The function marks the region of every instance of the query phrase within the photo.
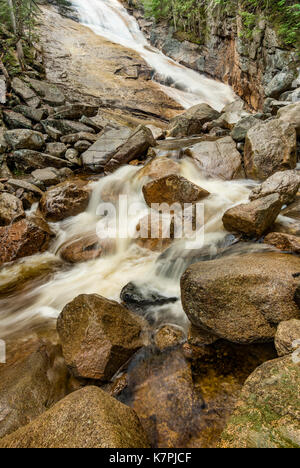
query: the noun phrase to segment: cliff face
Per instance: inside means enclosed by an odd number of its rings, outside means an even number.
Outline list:
[[[165,54],[187,66],[231,85],[236,93],[248,103],[249,107],[258,110],[262,109],[266,98],[271,97],[277,99],[285,92],[292,89],[292,84],[298,75],[299,57],[294,49],[288,48],[281,43],[275,31],[268,23],[267,19],[261,17],[258,21],[251,37],[246,37],[242,19],[236,11],[225,11],[219,5],[206,10],[205,29],[201,35],[201,45],[184,40],[184,35],[174,32],[174,28],[165,21],[158,22],[145,18],[140,2],[131,0],[128,7],[137,19],[141,28],[152,44],[162,50]]]

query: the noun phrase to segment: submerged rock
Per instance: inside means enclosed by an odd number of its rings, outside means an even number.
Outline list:
[[[161,294],[147,285],[141,285],[131,282],[122,289],[120,296],[121,300],[125,303],[126,307],[134,312],[143,312],[148,308],[152,306],[159,306],[167,304],[174,303],[178,301],[178,297],[169,297],[161,295]]]
[[[248,236],[259,237],[271,227],[280,213],[283,203],[279,195],[277,194],[273,194],[262,198],[260,198],[249,203],[238,205],[226,211],[222,219],[225,229],[230,232],[236,232],[245,234]]]
[[[36,346],[36,350],[29,355],[24,357],[9,365],[1,366],[0,373],[0,439],[31,422],[67,394],[68,372],[62,357],[60,347],[40,342]]]
[[[254,179],[263,180],[269,177],[276,172],[288,169],[294,169],[297,163],[296,148],[296,132],[294,128],[291,124],[278,120],[272,120],[268,122],[262,122],[250,129],[247,134],[245,147],[244,158],[245,169],[247,177]]]
[[[6,226],[18,221],[25,217],[25,214],[22,203],[17,197],[11,194],[3,192],[4,193],[0,193],[0,226]]]
[[[49,410],[26,426],[0,441],[0,447],[13,448],[131,448],[150,448],[148,441],[135,412],[112,397],[99,388],[89,386],[71,394],[59,402]]]
[[[288,321],[284,321],[279,324],[275,337],[275,346],[279,357],[287,355],[293,353],[298,348],[300,348],[300,320],[293,319]]]
[[[206,104],[200,104],[192,107],[182,114],[172,119],[169,126],[168,132],[168,136],[173,137],[181,137],[190,136],[202,133],[203,129],[203,125],[207,122],[215,120],[220,117],[220,113],[216,111],[210,106]]]
[[[300,448],[300,413],[299,402],[300,368],[299,364],[294,363],[289,355],[266,363],[259,367],[247,380],[245,384],[235,411],[223,433],[221,445],[222,448]]]
[[[216,177],[227,180],[230,180],[244,177],[244,172],[242,166],[242,159],[234,141],[230,136],[214,141],[203,141],[185,150],[185,154],[195,160],[200,168],[202,170],[208,175],[212,177]]]
[[[81,182],[75,181],[66,181],[50,189],[45,193],[40,201],[39,207],[43,215],[47,221],[56,222],[72,216],[76,216],[86,210],[89,202],[90,194]]]
[[[57,328],[62,344],[64,357],[69,368],[76,377],[108,381],[137,350],[143,346],[141,323],[139,319],[127,309],[116,302],[109,300],[98,295],[80,295],[64,308],[57,321]]]
[[[287,171],[277,172],[261,184],[255,187],[252,191],[250,195],[250,200],[255,200],[276,193],[280,195],[281,200],[283,204],[288,204],[292,203],[295,199],[300,186],[300,175],[294,170]]]
[[[154,251],[162,251],[169,247],[172,242],[174,238],[174,217],[170,215],[165,215],[152,211],[151,214],[146,216],[140,220],[136,228],[136,242],[140,247],[148,249]]]
[[[297,286],[297,281],[295,277],[300,271],[300,258],[290,255],[270,252],[266,253],[244,255],[237,257],[226,257],[216,260],[194,264],[182,275],[181,286],[183,307],[192,324],[207,331],[216,336],[232,342],[244,344],[272,341],[276,332],[276,325],[282,321],[300,317],[300,312],[294,300],[294,296]]]
[[[10,262],[17,259],[33,255],[47,250],[50,240],[53,235],[48,225],[41,218],[33,217],[32,218],[24,219],[9,226],[3,227],[0,228],[0,263]]]
[[[180,328],[173,325],[163,325],[156,333],[154,339],[155,344],[160,351],[177,346],[185,341],[186,337],[184,331]]]
[[[206,190],[198,186],[181,176],[175,175],[170,175],[153,181],[143,186],[143,192],[145,200],[148,206],[155,204],[163,204],[172,205],[177,203],[184,207],[184,204],[192,204],[196,203],[210,195]]]

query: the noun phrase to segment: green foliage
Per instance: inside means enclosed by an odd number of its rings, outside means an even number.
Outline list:
[[[300,48],[300,5],[299,0],[141,0],[144,6],[145,10],[147,16],[157,19],[166,19],[172,23],[176,31],[183,31],[191,34],[199,39],[206,33],[206,21],[208,11],[217,7],[222,11],[236,11],[241,15],[243,26],[243,37],[250,39],[257,26],[259,20],[263,15],[275,28],[284,44]]]
[[[33,31],[36,25],[37,18],[39,9],[35,0],[12,0],[13,10],[12,12],[8,0],[0,0],[0,24],[3,24],[10,32],[14,33],[14,29],[13,18],[14,18],[16,25],[18,38],[26,39],[31,41]]]

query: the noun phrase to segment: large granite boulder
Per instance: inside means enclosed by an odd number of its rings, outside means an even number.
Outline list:
[[[274,223],[279,214],[280,214],[283,203],[279,195],[277,194],[272,194],[246,204],[240,204],[226,211],[222,219],[225,229],[230,232],[236,232],[245,234],[251,237],[261,237]]]
[[[40,201],[39,207],[41,212],[46,220],[53,222],[61,221],[66,218],[77,215],[85,211],[88,206],[90,195],[90,193],[81,181],[66,181],[48,190],[43,196]]]
[[[222,441],[220,445],[223,448],[300,448],[300,416],[299,397],[300,375],[300,366],[292,360],[291,356],[286,356],[275,360],[267,362],[255,370],[253,374],[248,378],[244,386],[236,409],[227,426],[222,436]]]
[[[106,381],[110,380],[122,365],[143,345],[141,324],[139,319],[130,311],[116,302],[95,294],[93,295],[81,295],[65,306],[57,321],[57,328],[61,341],[65,360],[72,373],[77,377]]]
[[[258,254],[250,254],[237,257],[225,257],[217,260],[207,261],[192,265],[183,275],[181,281],[182,303],[187,316],[195,327],[201,328],[220,338],[233,342],[242,344],[272,341],[275,335],[277,325],[282,321],[300,317],[300,311],[294,300],[295,292],[297,288],[297,277],[300,267],[300,258],[291,255],[267,252]]]
[[[245,148],[244,159],[245,169],[247,177],[260,180],[264,180],[272,175],[276,172],[288,169],[294,169],[297,163],[296,148],[296,132],[293,126],[286,122],[276,119],[264,123],[262,122],[250,129],[247,134]]]
[[[69,395],[55,405],[49,410],[29,424],[1,440],[0,448],[117,448],[122,449],[150,448],[147,438],[136,414],[133,410],[119,402],[99,388],[88,386]]]
[[[244,172],[242,166],[242,159],[234,141],[230,136],[214,141],[203,141],[185,150],[185,155],[192,157],[203,172],[209,176],[229,180],[236,179],[244,177]]]
[[[35,350],[27,356],[17,360],[0,368],[0,439],[7,435],[26,425],[36,418],[67,394],[68,372],[63,360],[60,347],[45,343],[40,342],[35,345]]]
[[[0,195],[0,226],[6,226],[18,221],[25,217],[25,211],[24,213],[22,202],[15,196],[9,193],[3,192]]]
[[[296,102],[283,108],[278,111],[278,115],[277,115],[280,120],[290,124],[291,125],[296,129],[297,135],[299,138],[300,134],[300,102]]]
[[[250,195],[250,200],[254,200],[268,196],[272,194],[279,194],[283,204],[288,204],[292,203],[295,199],[300,186],[300,176],[296,171],[292,170],[288,171],[289,170],[280,172],[282,171],[277,172],[270,177],[261,184],[255,187]]]
[[[192,107],[180,115],[172,119],[169,126],[168,131],[168,136],[173,137],[182,137],[194,135],[202,133],[203,129],[203,125],[207,122],[215,120],[220,117],[220,113],[215,110],[207,104],[200,104]]]

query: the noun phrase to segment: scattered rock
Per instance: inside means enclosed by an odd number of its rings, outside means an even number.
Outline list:
[[[294,300],[294,296],[298,281],[293,277],[299,272],[300,264],[299,258],[291,255],[268,252],[264,253],[243,255],[238,257],[225,257],[217,260],[207,261],[192,265],[184,274],[181,280],[182,301],[184,310],[193,325],[223,339],[236,343],[245,344],[272,341],[276,332],[276,325],[282,321],[299,317],[300,312]]]
[[[8,128],[13,129],[17,129],[21,128],[28,129],[32,129],[32,124],[30,120],[25,117],[21,114],[10,110],[5,110],[1,113],[3,113],[3,118]]]
[[[58,403],[49,410],[29,424],[1,440],[0,445],[3,448],[103,448],[150,448],[147,438],[134,411],[121,403],[99,388],[89,386],[72,393]]]
[[[0,104],[6,104],[7,87],[5,78],[2,76],[0,76]]]
[[[43,101],[51,106],[60,106],[65,104],[65,98],[62,92],[54,85],[46,82],[33,79],[30,79],[29,82],[31,86],[36,93],[43,98]]]
[[[143,192],[145,200],[148,206],[155,204],[161,204],[165,203],[169,206],[178,203],[184,208],[184,204],[195,203],[210,195],[207,191],[189,181],[183,177],[176,175],[170,175],[153,181],[143,186]]]
[[[168,136],[173,137],[182,137],[196,135],[202,133],[202,128],[205,123],[211,121],[218,119],[220,117],[220,113],[214,110],[213,108],[206,104],[199,104],[189,109],[181,115],[177,116],[171,120],[168,131]]]
[[[163,129],[154,125],[146,125],[147,128],[150,129],[155,140],[161,140],[165,139],[166,133]]]
[[[272,232],[265,237],[264,242],[267,244],[272,245],[278,249],[284,251],[288,252],[292,252],[300,254],[300,237],[283,233]]]
[[[65,307],[58,319],[57,328],[62,344],[64,357],[67,365],[76,377],[108,381],[137,350],[143,346],[143,341],[141,335],[142,329],[138,318],[134,316],[131,312],[119,304],[97,295],[80,295]]]
[[[52,142],[54,143],[48,143],[46,147],[46,151],[52,156],[59,158],[61,158],[65,155],[67,148],[65,144],[57,142]]]
[[[77,149],[71,148],[66,151],[65,156],[66,160],[73,165],[82,166],[82,159],[79,155],[79,151],[78,153]]]
[[[279,357],[291,354],[300,346],[300,320],[293,319],[288,321],[284,321],[279,324],[275,337],[275,346]],[[296,341],[299,341],[298,346],[294,346]]]
[[[20,220],[25,217],[25,211],[24,213],[22,202],[15,196],[11,194],[3,192],[5,193],[0,193],[0,226],[7,226],[11,224]]]
[[[149,148],[156,146],[156,142],[153,137],[151,130],[143,126],[139,126],[132,134],[128,139],[116,152],[105,166],[105,172],[111,172],[113,171],[122,165],[127,164],[135,159],[141,159],[146,155]]]
[[[53,115],[53,119],[57,119],[78,120],[84,115],[88,117],[93,117],[97,115],[98,111],[98,107],[85,104],[75,103],[77,104],[69,104],[64,106],[60,108],[58,112]]]
[[[225,229],[230,232],[237,232],[245,234],[248,236],[261,237],[273,224],[280,213],[283,204],[279,195],[277,194],[273,194],[251,202],[250,203],[238,205],[226,211],[222,219]]]
[[[268,97],[279,98],[282,93],[290,89],[296,77],[296,74],[294,70],[285,68],[285,69],[281,71],[276,75],[274,77],[268,84],[265,89],[265,95]]]
[[[37,150],[41,150],[45,143],[44,138],[42,134],[38,132],[26,129],[14,129],[16,130],[11,130],[4,133],[4,137],[9,146],[14,150],[23,149]]]
[[[282,121],[292,125],[296,130],[298,138],[300,135],[300,102],[297,102],[281,109],[278,112],[278,118]]]
[[[45,110],[43,109],[35,109],[29,106],[23,105],[18,105],[13,109],[17,112],[25,116],[26,118],[38,123],[44,118],[45,114]]]
[[[50,189],[45,193],[40,201],[39,207],[44,217],[47,221],[56,222],[72,216],[75,216],[85,211],[88,205],[90,195],[89,191],[85,188],[83,183],[72,181],[66,181]]]
[[[27,219],[24,219],[9,226],[3,227],[0,228],[0,263],[6,263],[21,258],[33,255],[47,250],[50,240],[53,235],[47,224],[40,218],[36,217]]]
[[[236,147],[236,145],[232,138],[229,136],[215,141],[203,141],[185,150],[185,154],[195,160],[202,171],[203,170],[208,176],[221,178],[226,180],[230,180],[244,177],[244,173],[242,167],[242,159],[240,154]]]
[[[274,174],[261,184],[255,187],[250,195],[250,200],[254,200],[268,196],[275,193],[279,194],[283,204],[288,204],[292,203],[295,199],[300,186],[300,176],[296,171],[292,170],[290,171],[286,171],[278,172]]]
[[[63,360],[60,347],[40,342],[36,346],[36,350],[29,355],[1,368],[0,373],[1,377],[0,382],[0,406],[1,410],[0,419],[0,438],[10,434],[35,419],[67,394],[68,372]]]
[[[40,100],[37,96],[35,92],[23,81],[16,77],[12,80],[12,88],[16,94],[22,98],[27,104],[29,106],[33,108],[37,108],[40,104]]]
[[[96,142],[99,137],[96,135],[92,133],[84,132],[78,132],[80,133],[76,133],[67,135],[61,137],[61,142],[67,144],[74,144],[78,142],[80,140],[85,140],[91,142],[89,143],[93,143]]]
[[[85,152],[82,154],[83,166],[87,168],[96,172],[103,171],[106,164],[114,155],[122,145],[126,143],[132,133],[132,131],[127,127],[122,127],[118,129],[113,129],[109,127],[103,130],[103,132],[96,142]]]
[[[15,151],[10,155],[7,160],[8,166],[13,170],[15,169],[21,172],[30,173],[38,169],[53,168],[61,169],[71,165],[68,161],[46,154],[31,150],[24,149],[24,150]]]
[[[44,125],[55,129],[61,133],[61,135],[65,135],[82,132],[92,133],[95,131],[94,130],[87,126],[79,122],[71,120],[57,119],[58,120],[52,119],[48,119],[42,122]]]
[[[259,121],[255,116],[251,116],[244,117],[235,125],[231,133],[232,138],[237,142],[241,142],[245,140],[247,135],[248,130],[249,130],[260,122]]]
[[[9,179],[6,184],[14,188],[15,190],[22,189],[26,192],[27,192],[31,193],[36,200],[40,199],[43,195],[43,192],[36,186],[28,182],[28,181],[16,179]]]
[[[63,134],[58,130],[49,125],[46,124],[45,121],[42,121],[41,124],[44,130],[50,138],[51,138],[55,141],[56,141],[60,140]]]
[[[268,122],[260,123],[248,131],[246,139],[244,158],[245,169],[247,177],[255,179],[263,180],[269,177],[276,172],[288,169],[295,169],[297,160],[296,151],[296,132],[292,125],[280,120],[273,120]]]
[[[32,172],[33,181],[40,187],[44,189],[58,184],[62,182],[67,178],[72,176],[72,172],[69,168],[65,168],[58,170],[54,168],[50,167],[43,169],[38,169]]]
[[[234,414],[230,419],[222,437],[221,448],[300,448],[300,413],[299,404],[300,366],[292,361],[290,355],[271,361],[267,362],[255,370],[246,381]]]
[[[92,144],[88,141],[86,140],[78,140],[74,146],[75,150],[76,150],[80,153],[81,153],[88,150],[91,145]]]

